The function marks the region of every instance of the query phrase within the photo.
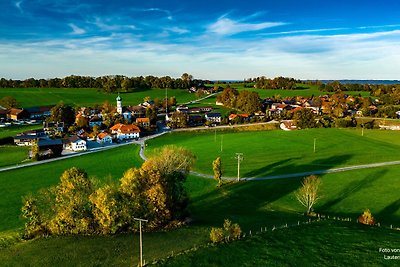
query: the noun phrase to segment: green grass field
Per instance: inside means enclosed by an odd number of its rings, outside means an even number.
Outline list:
[[[27,147],[7,146],[0,146],[0,168],[12,165],[14,165],[29,161],[28,158],[28,154],[29,148]]]
[[[273,89],[259,89],[252,87],[244,87],[244,83],[233,83],[229,86],[236,89],[240,91],[245,90],[259,93],[260,98],[265,98],[277,96],[286,97],[292,97],[301,96],[306,97],[323,95],[328,94],[333,94],[326,92],[320,91],[316,85],[310,85],[298,84],[298,89],[293,90]],[[346,91],[345,94],[352,95],[360,95],[364,97],[370,96],[370,92],[360,91]],[[220,84],[221,87],[225,88],[228,85]]]
[[[35,130],[44,128],[43,127],[42,124],[38,124],[32,125],[26,124],[28,125],[21,125],[5,127],[0,128],[0,138],[8,137],[12,137],[16,135],[17,134],[27,131]]]
[[[116,94],[107,94],[92,88],[85,89],[75,88],[0,88],[0,98],[7,96],[11,96],[15,98],[20,106],[27,108],[30,107],[44,105],[54,105],[61,101],[67,104],[73,104],[81,106],[92,106],[103,103],[104,101],[108,101],[111,103],[115,103]],[[158,97],[162,100],[165,96],[165,89],[150,89],[146,90],[138,90],[128,93],[120,93],[123,101],[123,105],[136,105],[142,102],[145,97],[149,96],[153,99]],[[187,92],[187,90],[171,89],[168,92],[168,97],[175,96],[178,103],[184,103],[196,99],[196,96]]]
[[[287,229],[281,229],[247,238],[231,243],[203,248],[191,253],[177,256],[165,262],[160,262],[159,266],[287,266],[396,266],[397,260],[385,260],[383,255],[400,255],[400,253],[385,253],[379,252],[379,248],[396,248],[400,247],[399,232],[384,229],[365,227],[353,224],[327,221],[308,225],[304,225]]]
[[[296,178],[228,183],[218,189],[214,180],[190,176],[185,184],[191,199],[189,209],[192,222],[190,226],[168,232],[144,233],[144,258],[149,262],[166,257],[174,253],[207,243],[210,226],[220,226],[226,217],[238,223],[244,231],[259,231],[260,227],[268,227],[307,220],[302,215],[304,209],[296,200],[293,193],[300,185],[302,177]],[[280,265],[285,262],[296,262],[304,247],[307,259],[317,252],[311,260],[323,264],[329,261],[339,264],[354,265],[360,257],[379,266],[381,254],[370,254],[382,246],[398,247],[399,233],[360,227],[354,224],[339,225],[329,224],[313,225],[276,232],[271,235],[248,239],[218,248],[221,253],[221,260],[235,254],[237,265],[244,265],[246,246],[252,255],[248,265]],[[330,165],[345,165],[360,159],[371,162],[376,158],[364,156],[366,143],[371,153],[381,153],[379,159],[384,160],[390,159],[390,153],[397,150],[400,140],[394,132],[384,131],[365,131],[364,141],[356,130],[318,129],[310,131],[300,131],[287,133],[282,131],[233,133],[224,133],[224,142],[233,146],[240,141],[244,143],[235,147],[250,149],[259,156],[271,161],[266,155],[277,154],[276,148],[285,150],[278,161],[282,166],[266,162],[264,173],[268,174],[298,169],[289,166],[305,167],[308,159],[302,159],[299,151],[286,155],[292,149],[304,150],[303,141],[319,133],[318,143],[321,137],[339,147],[330,149],[319,161],[328,156]],[[321,175],[322,183],[321,190],[322,200],[314,207],[317,212],[332,216],[352,217],[353,221],[367,207],[382,225],[400,226],[399,182],[400,166],[377,168]],[[109,237],[55,237],[16,243],[0,248],[0,261],[7,266],[17,266],[27,261],[33,266],[85,266],[90,265],[111,266],[132,265],[138,263],[138,235],[122,234]],[[92,176],[103,179],[110,175],[115,179],[119,179],[124,171],[133,165],[138,166],[141,162],[138,158],[138,147],[127,146],[116,149],[30,168],[0,173],[2,188],[0,203],[0,240],[22,226],[23,222],[19,216],[21,197],[30,192],[56,184],[62,171],[71,166],[77,166],[85,169]],[[214,159],[213,143],[214,133],[197,135],[191,134],[170,134],[151,141],[148,148],[174,143],[178,145],[190,145],[198,157],[197,168],[201,170],[204,154]],[[175,266],[209,265],[216,256],[211,257],[217,248],[211,248],[168,263]],[[263,140],[268,145],[271,139],[281,145],[274,148],[256,149],[259,144],[253,140]],[[354,155],[343,159],[342,148],[349,146]],[[289,256],[286,261],[284,255],[275,255],[284,251]],[[210,168],[211,162],[204,165],[204,170]],[[299,244],[291,249],[287,244]],[[214,266],[224,265],[217,261]],[[348,260],[353,253],[356,258]],[[245,161],[252,159],[245,155]],[[254,171],[249,168],[246,173]],[[197,149],[202,145],[204,150]],[[203,258],[202,253],[209,255]],[[333,164],[333,159],[339,163]]]
[[[236,177],[237,161],[234,153],[243,153],[244,157],[241,166],[241,177],[259,177],[272,175],[292,173],[379,162],[400,160],[400,156],[398,152],[400,145],[399,133],[394,131],[364,130],[364,136],[361,136],[361,130],[355,129],[307,129],[309,130],[285,132],[287,131],[279,131],[241,132],[242,133],[211,131],[207,133],[194,135],[193,133],[172,133],[148,142],[149,154],[151,149],[166,144],[174,144],[188,148],[197,156],[195,170],[203,173],[212,174],[211,163],[217,157],[221,157],[225,176]],[[316,153],[313,152],[314,137],[316,141]]]
[[[35,193],[42,188],[47,188],[58,183],[60,176],[64,170],[74,166],[84,169],[91,177],[95,177],[101,180],[110,178],[113,179],[119,179],[128,168],[141,165],[141,161],[138,155],[139,146],[128,145],[110,150],[100,152],[76,157],[54,162],[10,171],[0,172],[1,195],[0,206],[0,212],[2,215],[0,218],[0,231],[11,230],[22,227],[23,223],[19,216],[22,203],[22,197],[30,193]]]

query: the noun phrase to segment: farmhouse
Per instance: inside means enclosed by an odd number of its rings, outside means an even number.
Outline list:
[[[14,137],[14,143],[19,146],[33,146],[31,145],[39,139],[39,137],[38,136],[32,135],[21,134]]]
[[[145,128],[150,126],[150,119],[148,118],[137,118],[136,121],[136,123],[140,126]]]
[[[138,139],[140,134],[140,129],[135,125],[127,125],[120,123],[119,123],[110,128],[110,131],[111,129],[113,135],[115,135],[118,140],[125,140],[134,139]]]
[[[100,126],[101,126],[103,122],[103,121],[102,117],[94,116],[89,120],[89,125],[92,129],[95,125]]]
[[[79,151],[86,151],[87,149],[87,145],[86,141],[82,139],[76,135],[69,137],[65,142],[65,149],[71,150],[76,152]]]
[[[96,138],[97,143],[104,145],[105,144],[111,144],[112,142],[112,138],[108,133],[104,132],[97,134],[97,140]]]
[[[19,120],[26,119],[30,118],[30,115],[28,111],[24,109],[11,108],[8,113],[8,118],[15,121]]]
[[[219,113],[207,113],[205,116],[206,120],[211,122],[220,123],[222,119],[221,114]]]

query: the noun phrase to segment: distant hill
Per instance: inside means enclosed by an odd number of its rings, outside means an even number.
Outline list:
[[[400,84],[400,80],[337,80],[338,81],[343,84],[382,84],[388,85],[389,84]],[[330,83],[336,80],[319,80],[323,83]]]

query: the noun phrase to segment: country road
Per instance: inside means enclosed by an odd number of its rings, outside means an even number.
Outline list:
[[[253,181],[276,179],[281,179],[299,177],[322,174],[343,172],[361,169],[373,168],[389,166],[400,165],[400,161],[392,161],[390,162],[386,162],[357,165],[337,168],[317,170],[313,171],[275,175],[260,177],[241,177],[240,180]],[[158,134],[145,137],[138,140],[116,145],[99,148],[90,150],[86,152],[76,153],[57,158],[46,160],[8,167],[0,169],[0,172],[2,172],[31,166],[49,163],[50,162],[57,161],[98,152],[111,149],[113,148],[131,144],[136,144],[141,145],[139,155],[144,161],[148,159],[147,158],[144,153],[145,149],[145,142],[150,139],[156,138],[168,132],[163,132]],[[213,175],[204,174],[193,171],[189,173],[196,176],[205,178],[214,179]],[[237,180],[237,177],[222,177],[223,180]]]

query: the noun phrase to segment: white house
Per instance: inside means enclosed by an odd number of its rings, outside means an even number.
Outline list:
[[[110,144],[112,143],[112,139],[110,135],[108,133],[102,132],[97,135],[97,142],[100,144]]]
[[[127,125],[119,123],[110,128],[110,129],[112,132],[112,134],[116,135],[116,138],[120,140],[138,139],[140,134],[140,130],[138,126],[134,125]]]
[[[212,122],[220,123],[222,118],[220,113],[207,113],[205,116],[206,120]]]
[[[74,152],[81,151],[86,151],[87,149],[87,145],[86,141],[80,138],[76,135],[69,137],[66,141],[66,143],[65,148],[69,150],[76,151]]]

